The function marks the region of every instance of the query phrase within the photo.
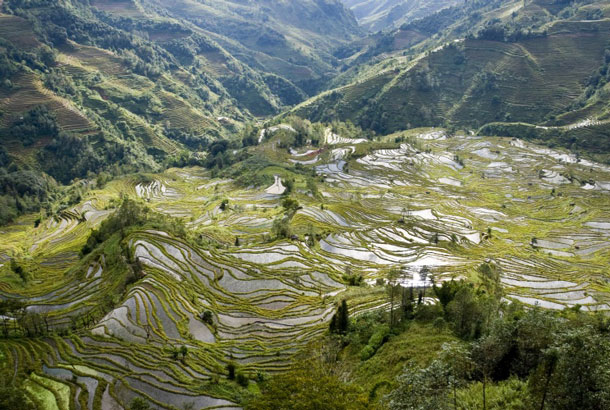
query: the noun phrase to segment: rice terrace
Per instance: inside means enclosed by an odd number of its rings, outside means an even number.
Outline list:
[[[323,0],[246,2],[227,0],[0,0],[0,410],[293,409],[303,410],[610,409],[610,2],[594,0],[506,0],[451,2],[428,0]]]

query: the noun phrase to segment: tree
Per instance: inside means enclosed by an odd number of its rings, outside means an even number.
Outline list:
[[[425,298],[426,289],[427,285],[427,281],[430,274],[430,269],[425,265],[423,266],[422,266],[419,273],[420,279],[423,283],[423,295]]]
[[[349,316],[347,304],[345,298],[341,303],[337,309],[337,312],[333,316],[329,324],[329,329],[331,333],[336,333],[345,334],[349,327]]]
[[[470,284],[462,287],[456,292],[453,300],[447,305],[447,317],[457,335],[464,339],[473,339],[477,337],[481,334],[483,325],[483,312],[473,288]]]
[[[397,283],[399,277],[401,273],[399,269],[391,269],[387,274],[387,280],[386,291],[388,295],[390,303],[390,307],[389,318],[390,329],[393,329],[395,322],[394,314],[395,300],[399,293],[400,287]]]
[[[452,300],[454,299],[456,294],[460,288],[463,284],[463,282],[456,282],[453,280],[443,282],[440,287],[435,284],[433,286],[434,291],[446,315],[447,313],[447,307]]]
[[[326,367],[314,360],[308,360],[303,362],[295,364],[289,372],[276,375],[261,385],[261,394],[245,404],[245,410],[359,410],[367,408],[367,395],[357,386],[343,382],[340,378],[328,371]]]
[[[200,317],[202,321],[211,325],[214,323],[213,314],[210,310],[205,310],[201,315]]]
[[[227,371],[227,377],[229,380],[233,380],[235,379],[236,371],[236,365],[233,363],[228,363],[226,367]]]
[[[401,302],[402,314],[403,318],[410,319],[413,317],[414,310],[413,297],[414,297],[413,290],[412,286],[408,288],[402,288],[402,298]]]
[[[556,369],[559,356],[559,351],[556,349],[549,349],[546,353],[544,358],[536,370],[531,375],[529,379],[528,387],[534,399],[538,398],[539,406],[539,410],[544,410],[551,384],[552,378]]]
[[[487,410],[486,391],[487,383],[497,369],[498,365],[508,352],[510,345],[510,335],[505,334],[506,327],[502,327],[502,323],[500,321],[490,334],[476,341],[472,346],[472,357],[475,364],[475,369],[482,379],[483,385],[483,410]]]
[[[386,399],[390,410],[449,410],[449,397],[450,387],[448,383],[450,372],[448,367],[441,360],[436,360],[431,363],[429,367],[422,369],[417,368],[413,363],[409,363],[405,368],[403,372],[398,378],[398,387],[388,395]]]
[[[547,398],[544,394],[545,389],[535,389],[539,394],[542,390],[543,395],[539,395],[540,403],[544,397],[550,408],[555,410],[582,409],[601,410],[610,408],[610,374],[607,368],[607,362],[610,355],[610,343],[606,337],[587,325],[579,328],[568,330],[558,336],[555,346],[557,353],[551,351],[547,353],[547,376],[550,375]],[[548,356],[557,354],[558,358],[551,372],[549,361],[555,360]]]
[[[496,264],[492,262],[485,262],[479,266],[477,270],[478,276],[479,281],[481,282],[481,286],[486,293],[496,299],[501,299],[503,295],[503,291],[501,281],[501,271],[500,267]]]
[[[470,352],[467,347],[463,344],[453,342],[443,344],[439,359],[448,367],[448,383],[452,389],[453,403],[454,410],[458,410],[457,389],[465,385],[467,380],[473,372],[474,368],[474,364],[472,360]]]
[[[272,227],[272,232],[277,239],[288,238],[291,236],[290,221],[289,217],[279,217],[274,220]]]
[[[535,308],[527,311],[516,324],[515,335],[515,340],[518,357],[516,362],[512,366],[511,371],[522,377],[526,377],[541,364],[542,360],[546,362],[545,366],[549,365],[548,349],[550,349],[555,341],[560,322],[553,314],[540,308]]]
[[[284,194],[287,195],[291,193],[293,191],[294,187],[294,180],[292,179],[286,179],[282,181],[285,188]]]
[[[14,386],[0,386],[0,410],[35,410],[36,406],[28,399],[23,389],[18,388]]]
[[[287,213],[293,213],[297,211],[300,207],[300,206],[297,200],[287,197],[283,199],[281,204]]]
[[[348,329],[349,325],[349,315],[348,310],[347,303],[345,299],[343,299],[338,309],[337,315],[337,326],[338,330],[342,333],[346,333]]]

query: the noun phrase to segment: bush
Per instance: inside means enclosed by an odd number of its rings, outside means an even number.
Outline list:
[[[375,353],[376,352],[374,348],[372,346],[368,345],[367,345],[361,350],[360,355],[360,357],[362,361],[365,361],[372,357]]]
[[[362,349],[360,356],[363,361],[368,359],[373,356],[380,347],[388,340],[390,333],[390,329],[388,325],[384,324],[377,327],[372,335],[369,340],[367,345]]]
[[[249,379],[245,374],[241,372],[237,372],[236,375],[236,379],[237,383],[243,387],[248,387],[249,383]]]
[[[147,410],[151,408],[149,402],[142,398],[138,397],[136,397],[131,401],[129,409],[132,410]]]
[[[236,365],[233,363],[228,363],[226,367],[227,371],[227,378],[230,380],[235,380],[236,376]]]

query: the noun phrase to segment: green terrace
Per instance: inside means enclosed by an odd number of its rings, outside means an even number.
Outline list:
[[[324,130],[319,146],[287,147],[292,127],[284,127],[282,132],[265,132],[260,145],[248,148],[255,160],[235,164],[221,178],[202,168],[173,168],[159,174],[133,175],[114,180],[100,190],[89,191],[78,205],[34,222],[34,216],[25,216],[2,228],[0,243],[0,297],[4,302],[18,299],[23,303],[3,313],[0,344],[4,375],[24,375],[28,398],[47,409],[106,409],[141,396],[160,407],[237,408],[248,389],[225,381],[227,365],[233,364],[250,379],[288,369],[296,353],[325,334],[338,302],[346,298],[352,316],[390,308],[382,283],[388,271],[399,268],[402,286],[420,289],[452,279],[477,279],[476,269],[487,260],[499,267],[506,300],[551,309],[579,306],[586,311],[610,310],[606,275],[610,252],[610,168],[574,155],[509,138],[481,137],[460,133],[451,136],[443,129],[417,129],[373,139],[339,135],[331,128]],[[125,226],[99,242],[91,242],[92,232],[101,232],[128,199],[150,215],[141,225]]]

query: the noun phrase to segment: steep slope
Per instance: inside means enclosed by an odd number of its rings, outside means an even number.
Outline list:
[[[391,57],[416,56],[423,52],[431,50],[450,42],[470,35],[474,35],[488,26],[504,20],[512,32],[521,32],[540,31],[540,26],[549,21],[548,14],[533,4],[523,5],[523,1],[511,0],[491,0],[489,1],[474,1],[444,8],[425,17],[403,24],[396,28],[370,35],[338,48],[334,55],[341,59],[344,71],[331,82],[334,87],[345,85],[352,79],[366,77],[372,71],[379,68],[374,66],[379,63],[384,68],[392,64]]]
[[[236,130],[236,123],[251,118],[244,104],[236,101],[222,84],[201,69],[181,62],[159,45],[120,27],[118,23],[78,2],[61,2],[55,3],[10,1],[3,4],[4,12],[0,17],[0,181],[1,222],[5,222],[19,213],[36,210],[42,205],[50,212],[62,189],[55,182],[66,185],[75,179],[93,178],[103,172],[114,175],[141,170],[159,170],[162,166],[189,156],[180,154],[187,149],[202,150],[211,140],[227,137]],[[142,26],[142,31],[165,30],[167,36],[185,36],[167,21],[157,20]],[[275,112],[275,99],[268,90],[259,93],[260,107],[271,106],[268,112]],[[250,70],[233,59],[236,72]],[[245,82],[255,88],[256,81]]]
[[[343,0],[344,4],[353,12],[360,25],[369,31],[384,31],[393,29],[417,19],[423,18],[442,9],[462,3],[458,0],[384,0],[380,1],[376,0]]]
[[[11,0],[3,2],[0,17],[0,150],[2,222],[25,210],[34,210],[49,199],[49,190],[57,188],[52,178],[63,184],[105,172],[113,175],[143,170],[158,170],[169,164],[198,163],[203,155],[187,153],[204,150],[213,140],[230,138],[250,119],[277,114],[284,106],[296,104],[306,98],[305,90],[315,89],[333,75],[335,60],[329,52],[335,45],[351,39],[359,30],[354,19],[339,2],[323,1],[243,4],[239,2],[209,3],[182,1],[166,2],[123,0],[63,0],[56,2]],[[18,204],[10,197],[18,197]]]
[[[442,47],[418,55],[413,58],[396,55],[360,72],[351,83],[326,93],[297,107],[294,112],[313,120],[349,120],[363,127],[384,133],[417,126],[447,124],[477,128],[489,122],[519,122],[553,125],[555,120],[560,125],[581,121],[592,116],[600,120],[605,118],[604,88],[606,72],[604,58],[610,36],[610,19],[582,19],[584,11],[579,8],[564,10],[562,15],[570,19],[555,18],[539,4],[532,4],[510,14],[506,22],[491,20],[482,27],[476,35],[470,35],[464,40],[454,40]],[[542,9],[551,22],[540,24],[537,31],[522,30],[526,20],[540,14]],[[589,149],[596,149],[596,139],[589,143]],[[595,89],[591,89],[590,81],[596,81]],[[569,115],[576,107],[579,111]],[[509,21],[521,21],[514,24]]]

